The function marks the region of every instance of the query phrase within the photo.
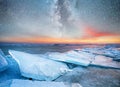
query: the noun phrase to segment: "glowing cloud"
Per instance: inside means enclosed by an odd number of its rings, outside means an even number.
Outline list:
[[[86,26],[88,27],[85,27],[84,31],[85,33],[85,37],[84,35],[85,38],[92,37],[90,38],[97,37],[110,36],[118,36],[119,34],[109,32],[99,31],[99,30],[89,26],[90,27]]]

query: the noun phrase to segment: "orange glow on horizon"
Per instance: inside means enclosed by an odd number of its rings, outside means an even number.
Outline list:
[[[19,42],[34,43],[62,43],[60,44],[64,43],[69,44],[75,44],[73,43],[77,44],[88,43],[93,43],[94,45],[94,43],[98,44],[113,43],[120,43],[120,36],[108,36],[110,37],[105,36],[103,37],[98,37],[88,38],[74,39],[69,39],[65,38],[67,39],[63,38],[40,38],[36,37],[28,38],[17,38],[13,37],[9,38],[11,37],[8,38],[0,39],[0,41],[7,42]]]

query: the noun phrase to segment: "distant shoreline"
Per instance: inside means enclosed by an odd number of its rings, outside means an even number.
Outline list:
[[[77,46],[84,45],[120,45],[120,43],[78,43],[80,44],[76,43],[33,43],[19,42],[0,42],[0,46],[5,46],[10,45],[8,46],[12,45],[10,46],[16,45],[14,46],[20,45],[20,44],[24,46],[24,45],[28,46],[26,45],[34,45],[32,46],[36,45],[40,45],[38,46],[43,45],[48,45],[61,46],[67,45],[72,46],[77,45],[75,46],[79,45]]]

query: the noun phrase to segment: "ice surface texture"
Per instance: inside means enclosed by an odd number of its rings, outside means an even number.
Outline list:
[[[0,85],[3,87],[82,87],[79,83],[75,83],[61,82],[57,82],[43,81],[38,81],[24,80],[14,79],[9,81],[8,81],[3,84]]]
[[[105,56],[103,56],[99,55],[94,58],[96,59],[91,62],[91,65],[101,66],[109,68],[119,68],[120,70],[120,62],[115,61],[111,60],[113,59]]]
[[[92,53],[97,55],[101,55],[114,58],[115,59],[120,59],[120,51],[114,48],[85,48],[83,49],[82,50],[82,51]]]
[[[89,53],[84,52],[80,51],[82,52],[77,52],[73,50],[74,51],[70,51],[63,53],[50,53],[48,54],[48,58],[55,60],[64,62],[71,63],[84,66],[88,66],[93,59],[94,59],[94,55]]]
[[[119,52],[118,50],[112,51],[115,49],[110,49],[108,50],[104,49],[100,49],[96,48],[92,49],[88,48],[90,49],[75,50],[70,51],[63,53],[49,53],[48,56],[49,59],[53,59],[53,60],[65,62],[77,65],[86,66],[93,65],[103,67],[112,68],[116,68],[120,69],[120,62],[116,61],[114,61],[117,56],[118,59]],[[117,55],[115,56],[113,57],[115,58],[109,56],[112,55]]]
[[[40,80],[53,80],[60,76],[61,75],[67,72],[68,70],[69,72],[69,69],[66,64],[52,60],[48,59],[38,56],[27,53],[17,51],[9,50],[10,55],[16,60],[20,68],[20,69],[22,76],[25,76],[26,77],[35,79]]]
[[[3,71],[7,68],[8,64],[5,58],[5,56],[0,48],[0,72]]]
[[[8,56],[7,54],[6,59],[8,63],[8,65],[7,69],[2,72],[0,72],[0,83],[1,83],[7,80],[14,79],[24,79],[23,75],[22,77],[21,75],[18,64],[17,63],[9,54]],[[1,86],[0,85],[0,87],[1,87]]]

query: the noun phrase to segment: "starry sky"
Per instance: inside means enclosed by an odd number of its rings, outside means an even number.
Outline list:
[[[42,43],[120,43],[120,0],[0,0],[0,42],[23,42]]]

